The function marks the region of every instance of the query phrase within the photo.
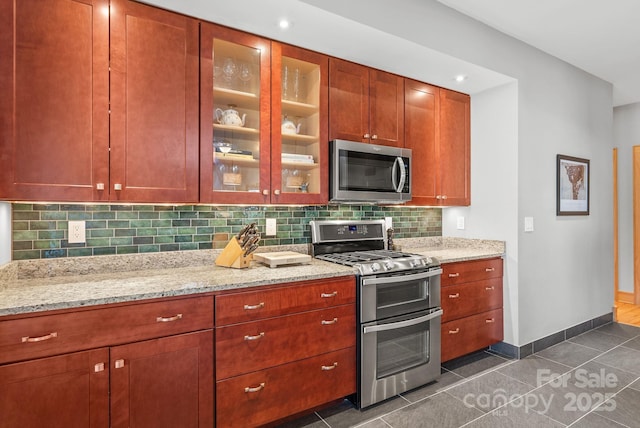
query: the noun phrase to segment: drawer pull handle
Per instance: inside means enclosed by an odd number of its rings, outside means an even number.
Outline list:
[[[338,362],[334,362],[333,365],[328,366],[322,365],[321,368],[324,371],[328,371],[333,370],[338,366]]]
[[[333,293],[321,293],[321,298],[329,298],[337,296],[338,292],[336,291],[331,292]]]
[[[35,337],[22,337],[21,341],[23,342],[21,343],[32,343],[39,342],[47,340],[54,338],[58,336],[58,332],[53,332],[51,333],[43,336]]]
[[[495,290],[495,287],[493,286],[489,286],[491,287],[485,287],[485,290],[490,291]]]
[[[245,335],[244,338],[245,341],[250,341],[257,340],[265,336],[265,334],[266,333],[262,332],[257,335],[252,336],[248,335]]]
[[[488,272],[494,272],[495,270],[496,269],[492,267],[490,268],[486,268],[485,271]]]
[[[454,293],[456,294],[449,294],[448,297],[452,299],[457,298],[461,297],[460,296],[460,294],[458,293]]]
[[[449,330],[449,334],[458,334],[460,330],[461,329],[457,328],[454,330]]]
[[[492,319],[486,319],[485,322],[488,323],[493,323],[495,322],[495,318],[490,318]]]
[[[451,273],[449,274],[448,275],[449,278],[459,277],[460,275],[460,273]]]
[[[322,320],[321,323],[323,325],[329,325],[334,324],[338,322],[338,318],[333,318],[333,320]]]
[[[257,392],[265,388],[265,383],[263,382],[258,385],[260,386],[254,387],[245,387],[244,392],[246,393],[250,393]]]
[[[157,317],[156,320],[158,322],[171,322],[176,321],[182,319],[183,315],[180,313],[174,316],[170,317]]]
[[[260,302],[259,304],[253,305],[244,305],[244,310],[254,310],[262,308],[265,306],[264,302]]]

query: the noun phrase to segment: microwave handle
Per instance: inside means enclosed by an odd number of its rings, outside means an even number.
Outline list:
[[[395,192],[399,193],[402,192],[406,179],[406,168],[402,159],[402,157],[396,157],[393,165],[392,174],[392,184],[394,188]],[[398,184],[396,186],[397,177],[397,173],[398,167],[400,170],[400,179]]]
[[[364,327],[363,332],[365,334],[373,332],[384,331],[407,327],[422,323],[433,319],[442,316],[443,312],[442,308],[424,316],[404,321],[394,323],[371,326]]]

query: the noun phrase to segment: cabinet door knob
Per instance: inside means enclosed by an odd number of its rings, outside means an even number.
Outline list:
[[[124,359],[119,359],[114,362],[114,367],[117,369],[123,368],[125,366],[125,362]]]
[[[114,190],[117,191],[121,191],[122,189],[122,184],[118,183],[114,184]]]
[[[96,190],[104,190],[105,188],[105,187],[104,183],[97,183],[96,186]]]
[[[373,134],[371,137],[371,139],[376,140],[378,138],[377,134]]]
[[[442,196],[440,195],[436,195],[436,199],[439,199],[437,200],[442,199]]]
[[[269,195],[269,191],[266,189],[265,188],[262,192],[262,193],[264,196],[268,196]]]
[[[448,198],[447,197],[446,195],[442,195],[442,197],[440,197],[444,200]]]
[[[274,192],[275,195],[280,195],[281,192],[280,189],[275,189]]]
[[[363,138],[367,139],[370,138],[370,134],[366,133],[363,135]]]

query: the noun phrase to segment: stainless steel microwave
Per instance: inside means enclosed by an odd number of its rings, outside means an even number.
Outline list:
[[[392,204],[403,203],[411,200],[411,150],[409,149],[340,140],[332,140],[330,144],[330,202],[359,203],[388,203]]]

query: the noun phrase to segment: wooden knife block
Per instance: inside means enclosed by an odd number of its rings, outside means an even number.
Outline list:
[[[236,237],[234,236],[215,260],[215,264],[219,266],[237,268],[248,268],[253,257],[253,253],[247,256],[243,256],[243,251]]]

